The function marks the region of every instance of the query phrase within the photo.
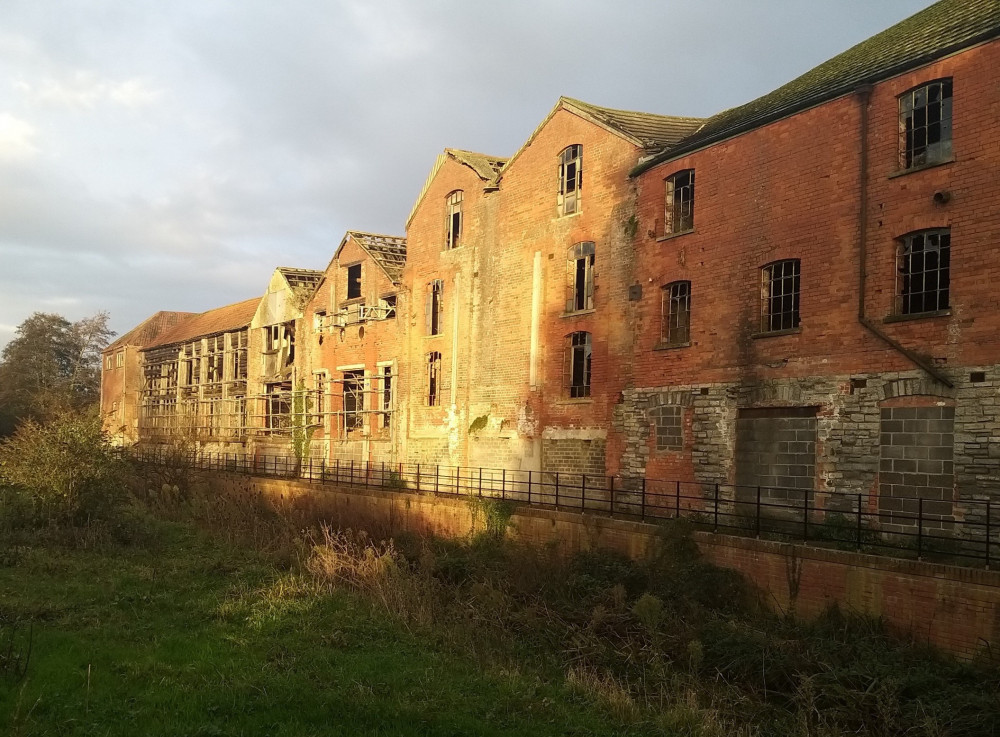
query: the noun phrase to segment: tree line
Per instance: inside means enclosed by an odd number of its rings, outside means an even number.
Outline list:
[[[10,435],[23,420],[44,422],[66,411],[84,411],[98,408],[100,397],[102,352],[115,334],[108,326],[109,314],[103,311],[73,322],[56,313],[35,312],[16,328],[15,336],[4,348],[0,357],[0,437]]]

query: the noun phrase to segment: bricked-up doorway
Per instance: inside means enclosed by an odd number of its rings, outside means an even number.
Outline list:
[[[762,516],[783,517],[801,509],[805,503],[812,504],[812,492],[815,488],[816,459],[817,407],[739,408],[736,424],[735,475],[737,500],[755,502],[759,488],[763,507]]]
[[[880,422],[879,505],[882,529],[912,532],[918,523],[916,517],[922,510],[924,530],[935,533],[952,527],[954,483],[954,407],[933,405],[915,406],[910,401],[909,406],[882,407]]]

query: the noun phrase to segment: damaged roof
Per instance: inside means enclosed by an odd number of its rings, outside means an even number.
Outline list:
[[[323,277],[323,272],[315,270],[287,267],[278,267],[278,271],[282,274],[291,289],[298,291],[303,290],[312,291]]]
[[[103,352],[109,352],[128,345],[135,346],[142,348],[154,341],[160,334],[176,325],[183,320],[196,314],[188,312],[164,311],[159,311],[108,345]]]
[[[383,270],[394,283],[400,281],[406,260],[406,238],[401,236],[394,236],[362,232],[353,230],[347,232],[335,256],[339,255],[341,249],[349,238],[359,245]]]
[[[860,87],[883,80],[929,63],[957,51],[1000,35],[1000,3],[996,0],[943,0],[845,51],[774,91],[741,106],[724,111],[709,118],[701,129],[657,155],[635,167],[631,174],[635,176],[662,162],[725,139],[767,124],[856,90]]]
[[[444,152],[474,170],[481,179],[489,182],[493,180],[506,162],[506,159],[475,152],[456,149],[446,148]]]
[[[602,107],[571,98],[561,96],[560,101],[579,112],[583,112],[605,125],[638,142],[644,149],[653,150],[674,144],[698,130],[705,122],[703,118],[670,116]]]
[[[187,342],[198,338],[241,329],[249,325],[255,314],[260,301],[260,296],[240,302],[209,310],[189,317],[159,335],[145,350]]]

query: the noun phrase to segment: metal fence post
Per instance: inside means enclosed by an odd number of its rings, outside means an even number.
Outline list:
[[[502,469],[502,499],[506,500],[505,499],[506,489],[506,469]]]
[[[461,491],[461,466],[456,466],[455,483],[455,493],[460,495]]]
[[[986,569],[989,570],[991,561],[991,501],[987,499],[986,506]]]
[[[922,497],[918,499],[918,531],[917,535],[918,541],[917,550],[918,556],[918,560],[922,560],[923,535],[922,531],[923,511],[923,499]]]
[[[557,509],[559,506],[559,472],[555,472],[555,505]]]
[[[482,497],[482,468],[480,465],[478,472],[478,493],[479,497]]]
[[[609,476],[610,488],[610,513],[613,517],[615,509],[615,498],[614,479],[614,475]]]
[[[581,474],[581,510],[585,510],[586,506],[586,474]]]
[[[532,492],[533,472],[529,468],[528,475],[528,504],[530,505],[532,501]]]
[[[440,466],[436,464],[435,467],[435,478],[434,493],[438,495],[439,489],[439,474]]]
[[[859,492],[857,496],[857,527],[856,531],[857,535],[857,552],[861,552],[862,542],[862,496]]]
[[[680,518],[680,482],[679,480],[675,482],[675,519]]]
[[[716,482],[714,492],[714,532],[718,532],[719,522],[719,483]]]
[[[759,540],[761,529],[761,488],[758,484],[757,488],[756,499],[756,511],[755,518],[756,536]]]
[[[640,516],[643,521],[645,520],[646,502],[646,479],[644,476],[641,481],[641,498],[640,502],[641,512]]]
[[[803,490],[804,501],[803,502],[803,540],[808,542],[808,521],[809,513],[808,490]]]
[[[355,463],[353,457],[350,462],[350,478],[349,485],[352,486],[355,484]]]
[[[364,486],[367,489],[369,485],[370,467],[370,461],[366,461],[365,464]]]
[[[420,490],[421,470],[421,464],[418,463],[416,470],[416,489],[419,493]]]

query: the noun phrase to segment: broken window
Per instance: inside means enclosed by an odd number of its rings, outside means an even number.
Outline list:
[[[363,425],[364,395],[364,369],[358,370],[344,371],[342,375],[344,420],[346,430],[362,429]]]
[[[930,82],[908,91],[899,97],[899,128],[900,168],[907,169],[950,160],[952,153],[952,80],[948,78]]]
[[[382,414],[382,428],[390,428],[392,405],[392,392],[393,388],[392,384],[393,378],[392,367],[388,365],[380,367],[380,377],[381,381],[380,394],[380,398]]]
[[[316,310],[313,314],[313,328],[314,332],[322,332],[325,327],[327,319],[327,314],[325,310]]]
[[[909,315],[948,309],[950,302],[950,230],[946,228],[915,232],[904,237],[897,251],[897,314]]]
[[[694,189],[695,173],[693,168],[676,173],[665,180],[665,194],[664,235],[682,233],[693,229],[694,199]]]
[[[360,298],[362,294],[361,277],[362,279],[362,263],[357,263],[347,267],[347,288],[346,292],[348,300]]]
[[[281,345],[281,325],[271,325],[263,328],[264,336],[264,352],[277,352]]]
[[[245,329],[228,334],[231,352],[232,350],[231,375],[231,379],[235,381],[245,381],[247,378],[247,330]]]
[[[580,191],[582,187],[582,145],[575,144],[568,147],[561,152],[559,159],[559,184],[558,207],[559,215],[568,215],[580,211]]]
[[[182,385],[189,387],[194,386],[200,383],[201,372],[200,369],[201,341],[196,341],[198,342],[185,344],[183,351],[182,368]]]
[[[690,341],[690,323],[691,289],[689,281],[677,281],[666,285],[662,289],[662,318],[661,339],[666,345],[675,346],[687,345]]]
[[[428,284],[426,298],[425,310],[427,335],[440,335],[443,331],[443,305],[442,301],[443,295],[443,280],[434,280]]]
[[[219,335],[207,338],[207,352],[206,356],[207,368],[207,383],[221,383],[223,380],[223,373],[225,354],[225,335]]]
[[[266,428],[270,430],[282,430],[287,428],[289,424],[289,416],[291,409],[291,382],[280,382],[265,385],[266,401]]]
[[[435,351],[428,354],[428,364],[427,368],[428,384],[428,406],[440,406],[440,392],[441,352]]]
[[[761,300],[762,304],[761,319],[761,332],[774,332],[799,328],[800,264],[799,259],[787,259],[770,263],[762,268]]]
[[[124,351],[120,351],[116,353],[115,359],[116,363],[116,368],[122,368],[124,365]]]
[[[396,316],[396,312],[397,298],[395,294],[382,296],[381,305],[383,313],[382,315],[382,319],[394,319]]]
[[[566,362],[567,380],[570,398],[584,398],[590,396],[591,372],[591,336],[589,332],[580,331],[567,335],[567,357]]]
[[[314,391],[315,401],[313,409],[317,423],[325,426],[325,416],[327,409],[326,395],[328,383],[328,371],[324,369],[313,372]]]
[[[462,208],[463,194],[462,190],[456,190],[448,195],[447,199],[446,248],[448,250],[460,247],[463,222]]]
[[[584,242],[575,245],[570,250],[568,256],[568,277],[567,281],[568,293],[566,305],[566,313],[589,310],[594,308],[594,278],[595,246],[594,242]]]

